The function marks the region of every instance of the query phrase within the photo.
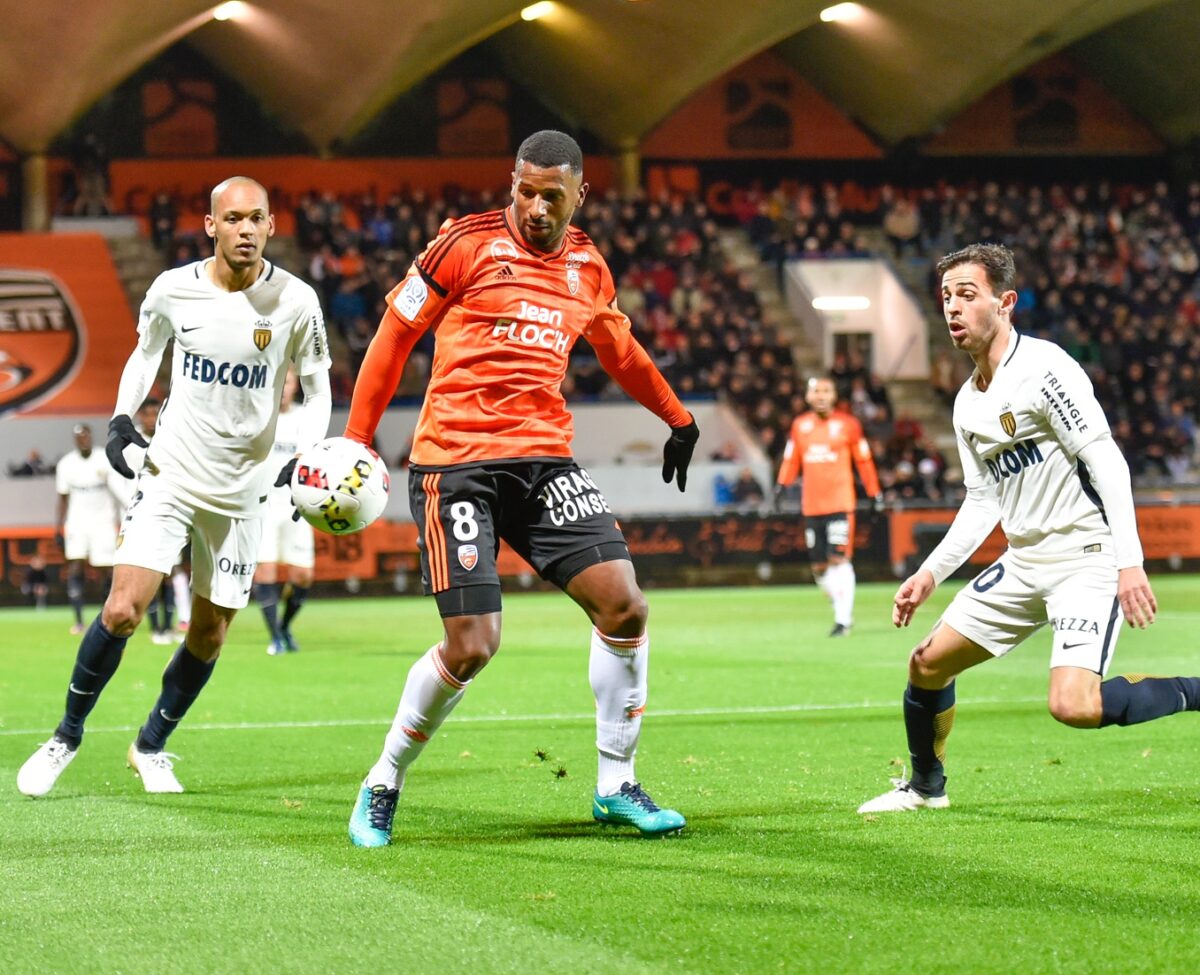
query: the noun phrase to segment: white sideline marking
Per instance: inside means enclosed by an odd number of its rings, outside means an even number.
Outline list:
[[[795,704],[789,705],[649,710],[648,715],[654,718],[754,715],[835,711],[846,710],[900,709],[900,701],[864,702],[841,704]],[[190,731],[262,730],[281,729],[315,729],[345,727],[388,727],[393,719],[384,717],[376,719],[365,719],[224,723],[199,723],[182,725]],[[552,721],[590,721],[594,719],[594,712],[573,713],[466,715],[449,719],[453,724],[545,722]],[[981,698],[958,700],[959,705],[1024,704],[1044,702],[1044,696],[1024,698]],[[139,731],[140,725],[87,728],[87,734],[126,733]],[[0,736],[36,735],[49,733],[46,728],[33,729],[0,729]]]

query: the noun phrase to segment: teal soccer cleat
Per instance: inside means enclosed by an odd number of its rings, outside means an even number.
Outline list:
[[[639,784],[625,782],[619,793],[609,796],[593,795],[593,818],[603,825],[630,825],[635,827],[645,836],[664,836],[679,832],[686,824],[685,818],[675,810],[663,809],[656,805]]]
[[[369,788],[364,781],[349,822],[349,835],[353,845],[361,847],[382,847],[390,844],[392,825],[400,791],[394,788],[390,789],[381,784]]]

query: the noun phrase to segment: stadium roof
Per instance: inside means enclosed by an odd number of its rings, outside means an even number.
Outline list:
[[[693,93],[758,52],[772,48],[885,147],[932,134],[998,84],[1063,49],[1172,145],[1200,138],[1200,62],[1192,47],[1200,36],[1200,1],[1187,0],[866,0],[856,18],[823,24],[819,13],[831,0],[558,0],[548,15],[530,24],[520,20],[521,2],[496,0],[252,0],[237,19],[218,23],[208,0],[45,0],[0,0],[0,136],[20,152],[44,151],[90,105],[167,47],[183,38],[260,100],[263,107],[324,148],[354,135],[392,100],[463,52],[483,44],[512,78],[537,94],[549,109],[613,146],[633,145]]]

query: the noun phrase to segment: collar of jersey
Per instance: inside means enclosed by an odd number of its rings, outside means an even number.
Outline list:
[[[520,234],[512,224],[509,217],[511,207],[505,207],[503,211],[503,219],[505,228],[510,237],[518,247],[526,253],[534,257],[547,262],[555,260],[563,254],[568,244],[567,233],[564,234],[560,247],[553,254],[548,254],[534,250],[527,246]]]
[[[240,292],[229,292],[215,284],[208,276],[205,269],[207,264],[216,258],[210,257],[196,262],[195,269],[196,278],[218,293],[227,294],[235,294]],[[263,256],[263,270],[255,281],[246,289],[242,289],[240,293],[245,293],[255,290],[261,283],[270,278],[274,270],[274,265]]]
[[[1004,358],[995,371],[987,389],[982,391],[978,386],[978,367],[974,370],[970,380],[971,385],[979,396],[985,394],[993,388],[1000,376],[1014,356],[1021,339],[1021,334],[1013,327],[1010,331],[1010,346]]]

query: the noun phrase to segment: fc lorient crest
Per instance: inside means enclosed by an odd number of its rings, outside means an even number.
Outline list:
[[[0,414],[17,413],[51,397],[71,381],[84,359],[86,331],[82,317],[65,285],[56,277],[42,270],[4,267],[0,269]]]
[[[478,550],[476,545],[472,544],[460,545],[457,554],[458,559],[463,568],[468,571],[472,570],[478,562]]]

